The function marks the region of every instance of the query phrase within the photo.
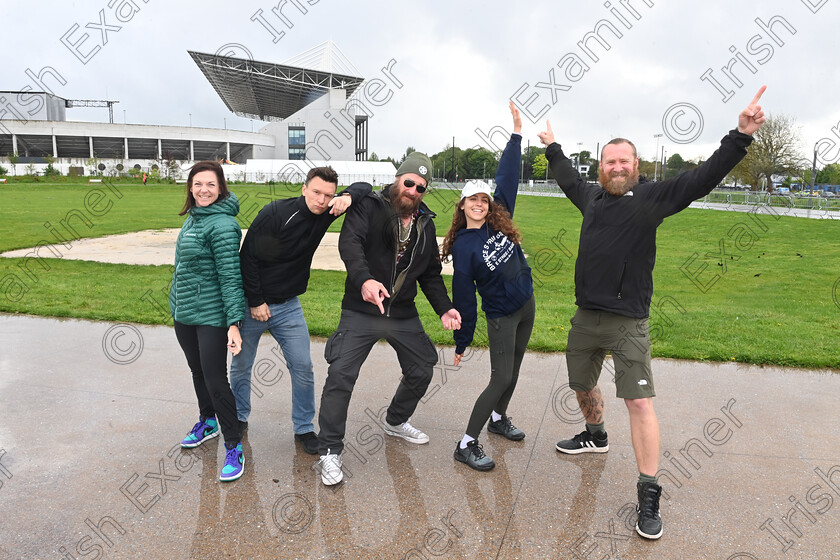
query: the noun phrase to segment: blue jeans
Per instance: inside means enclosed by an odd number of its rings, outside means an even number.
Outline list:
[[[247,422],[251,409],[250,401],[252,389],[251,375],[260,338],[266,329],[280,345],[286,366],[291,375],[292,391],[292,421],[296,435],[314,431],[313,421],[315,413],[314,378],[310,350],[310,336],[298,297],[294,297],[282,304],[269,304],[270,317],[267,322],[258,321],[251,316],[250,308],[246,308],[245,319],[240,330],[242,338],[242,349],[238,355],[233,357],[230,372],[230,383],[236,402],[238,420]],[[263,387],[274,384],[282,374],[275,371],[278,367],[275,358],[261,360],[257,365],[258,379]],[[252,391],[260,397],[264,393],[255,386]],[[272,354],[279,358],[281,354],[273,347]]]

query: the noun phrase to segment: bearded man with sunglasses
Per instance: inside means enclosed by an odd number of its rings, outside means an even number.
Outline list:
[[[362,365],[376,341],[384,339],[395,349],[400,364],[402,377],[389,406],[382,427],[387,434],[418,444],[428,443],[428,435],[410,425],[409,420],[430,383],[438,357],[436,348],[424,330],[414,302],[418,283],[447,331],[460,328],[461,316],[452,304],[441,276],[442,269],[433,219],[436,215],[421,201],[431,179],[432,162],[424,153],[412,152],[399,167],[394,183],[361,199],[355,212],[346,216],[339,240],[339,251],[347,271],[342,311],[338,328],[326,343],[325,356],[329,369],[322,396],[319,418],[320,472],[324,485],[337,485],[343,478],[341,456],[350,399]]]

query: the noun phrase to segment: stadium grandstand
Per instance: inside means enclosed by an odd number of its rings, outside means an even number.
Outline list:
[[[126,173],[130,168],[180,178],[195,161],[213,159],[224,163],[232,179],[246,181],[301,180],[309,168],[329,163],[338,171],[344,183],[360,179],[380,184],[393,180],[394,166],[388,162],[368,162],[368,118],[371,114],[365,102],[367,91],[363,77],[332,42],[326,42],[281,64],[189,51],[189,55],[228,109],[236,115],[262,121],[263,125],[255,132],[224,129],[113,122],[113,100],[71,100],[46,92],[20,91],[0,91],[0,156],[18,154],[17,173],[41,171],[50,163],[63,174],[85,175]],[[67,110],[75,107],[108,107],[110,122],[84,122],[67,120]]]

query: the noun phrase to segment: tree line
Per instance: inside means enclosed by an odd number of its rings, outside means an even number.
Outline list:
[[[794,118],[784,114],[769,115],[764,125],[756,133],[748,154],[725,179],[728,184],[748,185],[753,190],[773,190],[773,176],[787,177],[785,183],[797,182],[810,185],[812,163],[802,150],[797,126]],[[436,179],[452,182],[473,179],[491,180],[495,175],[501,153],[481,148],[464,149],[447,145],[439,152],[430,156],[434,168],[433,175]],[[679,174],[697,167],[705,158],[686,160],[678,153],[674,153],[663,162],[639,159],[639,175],[649,180],[675,177]],[[545,148],[537,146],[524,147],[520,175],[522,181],[540,181],[552,179],[545,155]],[[581,166],[589,165],[587,178],[592,181],[598,180],[598,157],[593,158],[589,150],[567,155]],[[840,163],[831,163],[816,172],[815,183],[840,185]],[[369,161],[389,161],[398,167],[415,148],[409,146],[399,158],[388,157],[381,159],[373,151]]]

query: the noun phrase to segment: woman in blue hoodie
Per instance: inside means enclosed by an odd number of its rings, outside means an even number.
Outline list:
[[[533,328],[535,308],[531,272],[521,248],[521,236],[512,219],[518,188],[519,165],[521,152],[521,120],[519,112],[511,101],[510,108],[514,123],[514,131],[501,157],[496,176],[497,190],[492,198],[489,185],[481,181],[470,181],[463,187],[461,200],[455,210],[452,225],[445,238],[442,250],[443,258],[453,260],[453,304],[462,316],[461,328],[453,332],[456,345],[455,365],[459,364],[466,349],[472,342],[477,318],[476,287],[482,299],[482,308],[487,319],[488,339],[491,356],[491,377],[488,385],[476,400],[464,437],[456,446],[454,458],[477,470],[484,471],[494,468],[495,464],[484,452],[478,442],[478,435],[489,418],[488,431],[515,441],[523,439],[526,435],[511,423],[506,412],[517,382],[520,366]]]

